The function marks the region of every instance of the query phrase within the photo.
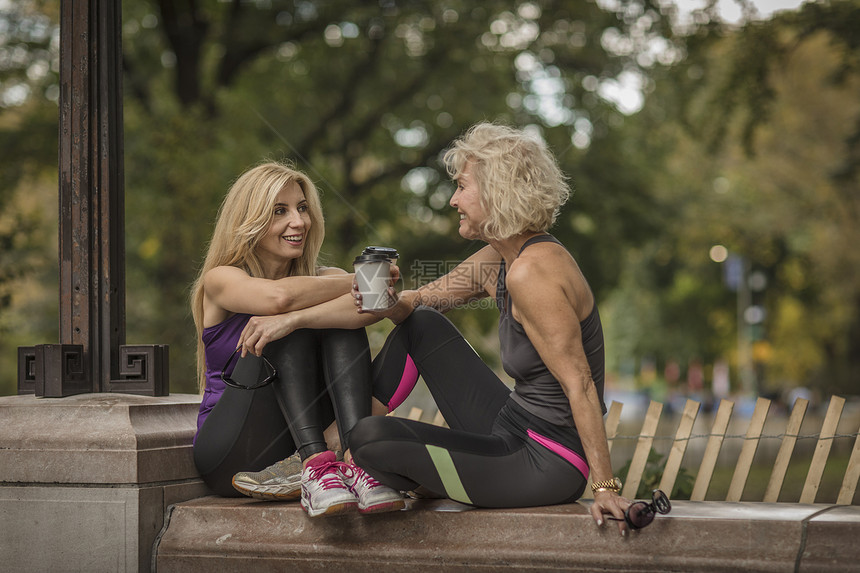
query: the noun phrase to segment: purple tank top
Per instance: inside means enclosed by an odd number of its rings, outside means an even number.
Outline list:
[[[240,335],[251,316],[247,314],[235,314],[219,324],[204,329],[201,336],[205,349],[206,373],[205,371],[206,384],[200,406],[197,423],[198,433],[209,413],[217,403],[225,389],[225,385],[221,378],[221,370],[237,347]],[[231,373],[235,364],[235,360],[228,370],[227,375]]]

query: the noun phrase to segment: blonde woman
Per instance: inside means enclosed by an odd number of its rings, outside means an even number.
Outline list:
[[[318,266],[317,259],[324,237],[323,215],[317,190],[308,177],[287,165],[271,162],[251,168],[236,180],[221,206],[204,265],[193,288],[192,309],[198,336],[198,374],[203,393],[194,445],[194,461],[205,482],[219,495],[245,494],[268,499],[294,499],[301,496],[301,506],[312,516],[332,514],[357,509],[365,513],[403,508],[401,495],[379,484],[351,462],[349,447],[350,433],[358,419],[371,414],[370,356],[364,326],[373,320],[344,311],[351,306],[352,276],[339,269]],[[336,419],[344,461],[329,449],[323,431]]]
[[[619,532],[626,534],[624,512],[631,502],[619,496],[620,481],[613,477],[603,422],[604,351],[602,329],[595,299],[574,258],[548,231],[571,192],[547,146],[521,131],[494,124],[478,124],[456,141],[443,159],[457,186],[449,204],[459,212],[459,233],[464,239],[485,241],[489,244],[444,276],[416,291],[403,291],[394,307],[374,315],[387,317],[397,324],[374,362],[374,394],[391,408],[408,395],[418,375],[422,375],[449,427],[444,428],[392,417],[365,418],[354,427],[350,442],[355,459],[365,470],[386,485],[405,491],[421,486],[435,494],[482,507],[521,507],[573,502],[582,496],[590,473],[594,481],[593,518],[602,526],[604,513],[620,519]],[[442,312],[485,297],[494,297],[500,312],[499,334],[503,368],[516,381],[513,392],[487,367]],[[355,304],[360,307],[361,295],[354,290]]]

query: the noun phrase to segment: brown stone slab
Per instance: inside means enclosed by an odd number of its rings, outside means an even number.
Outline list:
[[[799,553],[799,571],[818,572],[827,572],[860,571],[860,510],[860,506],[832,506],[813,516],[808,522],[805,543]]]
[[[826,506],[816,505],[709,502],[675,502],[671,515],[658,517],[650,527],[623,539],[613,527],[597,528],[584,503],[538,508],[485,510],[437,500],[413,502],[402,512],[367,516],[356,514],[331,518],[308,519],[297,503],[277,503],[209,497],[178,504],[157,550],[158,572],[183,571],[277,570],[310,571],[342,566],[351,571],[494,571],[599,570],[622,571],[794,571],[805,522]]]
[[[80,395],[57,399],[22,396],[0,397],[0,483],[133,484],[199,478],[193,464],[191,442],[195,431],[199,397],[194,395],[176,395],[157,397],[103,393]]]
[[[198,396],[148,397],[124,394],[85,394],[59,399],[18,396],[0,398],[0,531],[4,532],[0,547],[0,571],[150,571],[153,543],[162,526],[167,506],[209,493],[193,465],[191,443],[196,427]]]

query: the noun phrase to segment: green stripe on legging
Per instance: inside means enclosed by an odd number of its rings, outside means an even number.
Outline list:
[[[446,449],[431,445],[426,445],[426,448],[434,464],[448,496],[456,501],[464,503],[473,504],[464,488],[449,452]]]

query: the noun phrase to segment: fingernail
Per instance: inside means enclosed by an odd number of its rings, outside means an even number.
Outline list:
[[[626,530],[622,530],[622,536],[625,537],[627,536],[627,530],[625,529]]]
[[[603,521],[598,519],[597,524],[599,527],[603,525]]]

